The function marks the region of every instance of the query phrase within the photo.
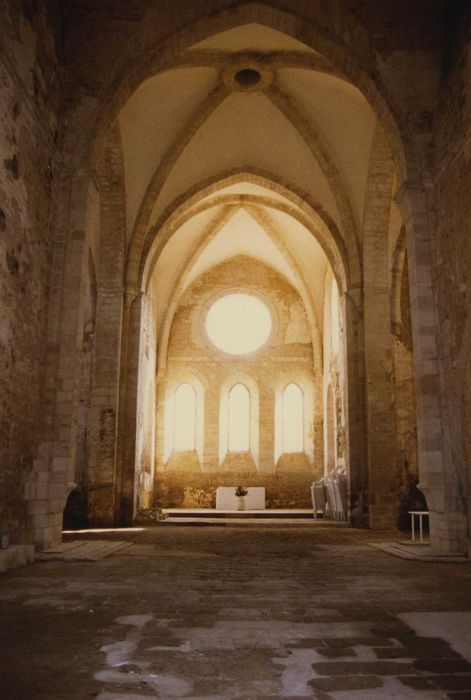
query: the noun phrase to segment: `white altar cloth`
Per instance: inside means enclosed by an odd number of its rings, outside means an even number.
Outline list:
[[[238,504],[238,499],[235,493],[237,486],[233,486],[229,487],[217,487],[216,492],[216,510],[237,510]],[[245,510],[265,510],[265,487],[246,487],[248,492],[245,498]]]

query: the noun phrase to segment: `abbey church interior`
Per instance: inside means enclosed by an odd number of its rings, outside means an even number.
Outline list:
[[[471,247],[471,4],[464,0],[4,0],[0,4],[0,508],[0,557],[23,547],[37,561],[0,577],[0,628],[15,628],[5,679],[5,700],[83,698],[111,699],[316,697],[346,700],[471,697]],[[83,565],[71,556],[77,541],[123,549]],[[190,624],[172,598],[172,588],[192,610]],[[23,648],[38,666],[20,677]],[[389,621],[383,630],[367,628],[381,609]],[[52,634],[45,621],[52,616],[71,628]],[[443,660],[441,682],[432,667],[419,666],[424,659]],[[376,548],[404,541],[402,558]],[[235,669],[215,659],[222,648],[232,651]],[[28,638],[28,614],[46,636]],[[46,677],[45,652],[55,659],[56,676]],[[140,649],[153,634],[156,659]],[[202,680],[195,682],[197,655],[201,655]],[[420,664],[407,672],[405,659],[418,657]],[[268,599],[275,607],[273,619],[263,613]],[[428,554],[416,562],[424,536]],[[233,632],[239,613],[248,625]],[[67,653],[78,668],[67,669]]]

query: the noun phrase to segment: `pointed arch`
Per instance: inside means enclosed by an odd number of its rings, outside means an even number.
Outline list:
[[[183,383],[178,386],[175,392],[174,419],[175,424],[173,446],[175,451],[193,451],[196,447],[196,393],[193,387],[188,383]]]
[[[219,464],[222,465],[229,450],[229,423],[230,417],[229,404],[230,394],[234,387],[242,385],[249,396],[249,445],[247,450],[242,450],[250,452],[257,469],[259,466],[259,435],[260,427],[259,422],[260,408],[259,404],[260,400],[260,394],[258,385],[253,378],[248,375],[237,372],[228,376],[221,386],[219,397]]]
[[[287,214],[303,225],[318,242],[328,259],[341,290],[349,288],[351,284],[358,284],[360,280],[351,280],[350,255],[343,238],[335,223],[319,204],[314,202],[309,194],[275,174],[259,168],[247,167],[237,168],[230,172],[224,171],[195,185],[182,195],[178,196],[165,210],[159,219],[149,230],[144,242],[134,244],[140,247],[140,252],[129,250],[134,264],[128,264],[126,276],[126,285],[128,289],[145,289],[157,259],[168,241],[180,226],[191,217],[214,206],[213,198],[219,190],[245,181],[263,187],[284,198],[285,202],[273,197],[262,197],[255,195],[239,195],[221,198],[219,203],[234,204],[248,203],[269,206]]]
[[[235,1],[227,10],[219,11],[220,3],[216,0],[208,0],[201,15],[201,4],[194,4],[185,18],[174,17],[175,23],[158,29],[156,33],[148,32],[143,43],[135,42],[131,48],[133,61],[117,60],[115,70],[109,72],[108,82],[100,87],[98,100],[89,93],[84,97],[71,95],[70,103],[73,107],[67,116],[68,128],[63,151],[64,161],[71,163],[64,176],[64,186],[61,198],[64,205],[73,202],[75,213],[85,209],[86,193],[83,187],[83,174],[91,172],[103,144],[103,139],[127,98],[149,76],[176,65],[183,52],[194,43],[214,34],[245,23],[256,22],[276,29],[300,40],[319,53],[341,75],[358,87],[375,111],[386,132],[393,149],[399,173],[399,203],[404,212],[410,256],[411,280],[414,321],[414,343],[417,354],[416,383],[421,397],[420,418],[422,425],[421,440],[424,465],[430,464],[430,488],[433,493],[432,505],[437,513],[443,512],[444,488],[433,487],[444,475],[443,454],[436,449],[436,436],[440,431],[440,420],[436,362],[436,328],[428,321],[432,302],[430,274],[430,211],[417,152],[417,140],[413,138],[395,101],[393,83],[388,74],[389,68],[377,59],[368,38],[351,17],[341,11],[336,3],[320,11],[316,3],[306,3],[298,14],[281,10],[275,0],[260,3]],[[70,263],[67,248],[70,242],[60,229],[74,231],[72,220],[66,216],[55,226],[58,231],[53,278],[58,279]],[[59,345],[71,323],[69,317],[51,329],[49,339],[51,346]],[[127,395],[135,394],[132,375],[127,386],[122,386],[119,416],[132,416],[134,408],[126,410]],[[139,300],[139,272],[135,279],[130,277],[125,299]],[[132,302],[126,304],[122,335],[129,336],[132,319]],[[131,347],[122,359],[122,366],[136,366],[136,353]],[[347,303],[357,303],[362,291],[356,288]],[[126,438],[130,446],[126,451],[127,458],[133,454],[133,435]],[[356,335],[356,328],[346,328],[350,338]],[[138,263],[145,265],[148,257],[142,254]],[[49,379],[53,382],[57,372],[54,368]],[[158,9],[151,7],[149,17]],[[350,287],[339,285],[342,292]],[[427,487],[428,473],[423,483]],[[59,292],[57,303],[62,304]],[[442,529],[448,529],[444,521]]]
[[[304,452],[304,401],[303,392],[297,383],[290,383],[284,389],[282,396],[282,449],[283,453],[295,453]]]
[[[305,217],[301,215],[297,216],[295,210],[273,198],[256,195],[223,195],[212,197],[212,185],[209,190],[205,188],[197,199],[210,197],[195,209],[197,213],[222,205],[222,211],[217,210],[215,215],[202,232],[198,243],[183,260],[167,305],[159,336],[159,344],[158,363],[159,371],[163,371],[166,365],[166,356],[171,325],[181,295],[192,268],[207,247],[239,207],[245,207],[262,226],[267,234],[273,241],[294,272],[301,285],[300,292],[309,318],[312,331],[312,340],[316,367],[320,370],[320,326],[307,282],[294,256],[282,242],[279,234],[275,229],[273,224],[262,211],[262,207],[281,211],[291,216],[309,230],[319,242],[316,231]],[[222,179],[220,189],[245,179],[256,180],[256,184],[269,183],[265,178],[258,177],[254,178],[246,173],[240,173],[236,176]],[[176,232],[183,222],[196,214],[194,208],[190,208],[189,212],[181,218],[177,217],[175,225],[171,227],[172,233]],[[157,255],[156,250],[151,263],[147,264],[146,278],[150,277]],[[347,284],[343,268],[339,268],[340,261],[336,261],[341,284]],[[161,253],[165,244],[161,241],[155,240],[155,244]],[[194,200],[194,195],[187,206],[191,207]],[[165,236],[166,243],[171,236]]]
[[[378,65],[369,37],[351,13],[339,13],[337,5],[325,8],[312,4],[303,11],[294,12],[280,9],[275,1],[233,3],[229,8],[221,10],[218,0],[209,0],[205,3],[203,15],[198,4],[185,15],[185,24],[179,26],[180,18],[176,18],[173,32],[165,27],[166,34],[148,33],[148,40],[135,45],[131,61],[116,62],[109,74],[109,82],[100,90],[103,98],[100,104],[92,100],[85,106],[80,104],[68,117],[76,147],[71,149],[71,161],[77,169],[93,162],[104,135],[124,104],[141,83],[153,75],[182,65],[182,54],[193,45],[214,35],[236,27],[254,23],[274,29],[304,43],[308,49],[314,49],[316,70],[331,71],[351,82],[361,91],[383,122],[389,134],[399,167],[401,181],[416,179],[419,170],[415,144],[411,138],[401,138],[401,134],[408,134],[406,119],[392,99],[387,87],[392,82],[385,65]],[[148,11],[148,26],[160,26],[155,16],[159,8],[151,7]],[[352,37],[351,41],[341,41],[332,33],[331,26],[340,27],[338,35]],[[314,58],[308,57],[312,66]]]

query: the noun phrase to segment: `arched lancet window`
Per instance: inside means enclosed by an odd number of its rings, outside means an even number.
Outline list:
[[[286,453],[304,452],[304,422],[303,393],[298,385],[291,383],[284,389],[282,401],[282,451]]]
[[[339,296],[338,287],[335,279],[332,280],[331,299],[331,329],[332,347],[332,351],[334,354],[338,353],[340,341],[339,323],[340,319],[339,314]]]
[[[174,447],[175,451],[190,451],[196,449],[196,394],[194,388],[188,383],[184,383],[179,386],[176,391],[175,398]]]
[[[242,384],[234,384],[229,393],[228,410],[229,414],[228,419],[228,447],[229,451],[238,452],[250,451],[250,397],[248,389]]]

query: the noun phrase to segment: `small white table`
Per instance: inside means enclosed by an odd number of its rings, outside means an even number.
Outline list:
[[[407,511],[411,515],[412,537],[412,541],[415,541],[415,516],[417,516],[419,520],[419,542],[423,544],[423,517],[429,515],[429,511]]]
[[[235,494],[236,486],[229,487],[217,487],[216,492],[216,510],[237,510],[238,506],[238,498]],[[265,510],[265,487],[246,487],[248,492],[245,498],[245,510]]]

